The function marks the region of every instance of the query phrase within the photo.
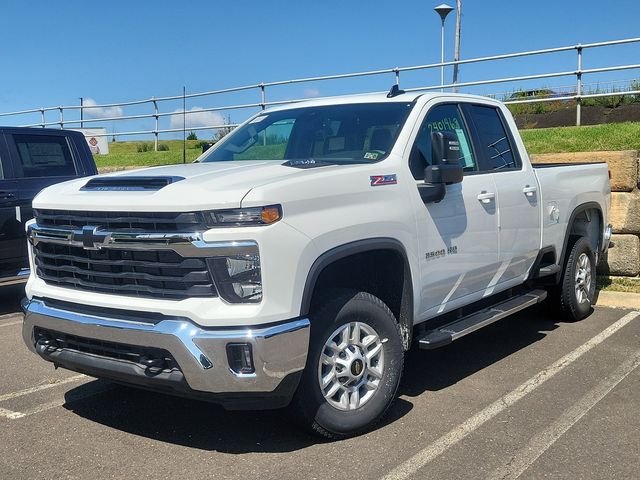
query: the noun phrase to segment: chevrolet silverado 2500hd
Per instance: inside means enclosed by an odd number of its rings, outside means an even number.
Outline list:
[[[532,166],[509,111],[496,100],[462,94],[403,92],[394,88],[389,93],[320,99],[259,112],[191,164],[160,167],[75,180],[47,188],[34,199],[35,218],[28,226],[32,267],[25,300],[24,341],[33,352],[60,367],[140,387],[217,401],[229,409],[283,407],[292,403],[301,420],[318,433],[334,439],[363,432],[377,422],[392,403],[400,382],[405,352],[412,343],[427,349],[439,347],[548,297],[566,317],[578,320],[589,314],[595,293],[595,266],[609,244],[610,183],[606,164]]]

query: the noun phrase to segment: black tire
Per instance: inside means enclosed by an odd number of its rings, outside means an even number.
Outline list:
[[[381,300],[371,294],[363,292],[341,290],[327,298],[311,316],[311,329],[310,344],[306,366],[293,402],[300,423],[314,433],[329,439],[339,439],[361,434],[371,429],[379,422],[395,399],[403,370],[404,354],[400,328],[393,314]],[[378,382],[377,387],[366,402],[351,411],[340,410],[326,399],[319,384],[320,371],[319,366],[321,355],[325,349],[325,344],[336,331],[356,321],[375,330],[382,346],[383,356],[382,376]]]
[[[592,311],[592,305],[595,300],[596,294],[596,283],[595,274],[596,270],[595,257],[588,239],[584,237],[575,237],[570,240],[568,247],[568,256],[565,264],[560,283],[551,293],[550,300],[554,305],[553,305],[564,318],[568,317],[569,321],[576,321],[586,318]],[[576,290],[576,273],[581,268],[579,264],[582,258],[584,263],[584,255],[588,261],[590,280],[588,288],[581,289],[584,294],[583,298],[578,298],[578,294]]]

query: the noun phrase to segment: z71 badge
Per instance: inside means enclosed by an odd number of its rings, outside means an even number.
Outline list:
[[[388,175],[378,175],[370,176],[371,186],[393,185],[397,183],[397,179],[396,174],[392,174]]]

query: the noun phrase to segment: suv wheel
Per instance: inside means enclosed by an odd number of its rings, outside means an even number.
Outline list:
[[[311,318],[311,336],[308,360],[294,402],[303,424],[318,434],[331,439],[342,438],[362,433],[372,428],[383,416],[395,398],[400,381],[403,366],[404,354],[399,326],[393,314],[381,300],[366,292],[342,291],[327,300]]]

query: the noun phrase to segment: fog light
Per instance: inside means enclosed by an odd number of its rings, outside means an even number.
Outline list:
[[[229,366],[232,371],[237,374],[249,374],[254,373],[255,369],[253,363],[252,348],[251,344],[241,343],[243,344],[227,344],[226,348]]]

